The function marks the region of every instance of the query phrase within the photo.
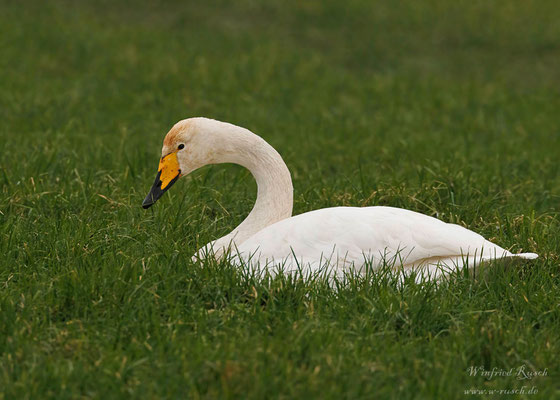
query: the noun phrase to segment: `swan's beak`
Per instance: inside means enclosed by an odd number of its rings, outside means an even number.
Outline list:
[[[164,156],[160,161],[156,178],[150,191],[142,203],[142,207],[146,209],[153,205],[180,177],[181,171],[179,167],[179,163],[177,157],[177,151]]]

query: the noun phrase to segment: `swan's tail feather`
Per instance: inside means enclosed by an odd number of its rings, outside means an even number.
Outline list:
[[[534,253],[520,253],[518,254],[514,254],[511,256],[525,259],[534,259],[538,258],[538,254]]]

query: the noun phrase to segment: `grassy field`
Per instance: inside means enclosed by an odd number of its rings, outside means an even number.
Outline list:
[[[560,7],[557,1],[319,1],[99,2],[2,0],[0,10],[0,399],[77,398],[326,398],[442,398],[560,398],[560,270],[559,266],[560,150]],[[538,252],[540,259],[511,268],[494,267],[481,279],[463,273],[444,285],[398,285],[379,273],[334,292],[319,282],[257,282],[222,264],[199,266],[189,259],[198,247],[230,231],[251,209],[256,187],[249,173],[236,165],[207,167],[182,180],[149,211],[140,207],[156,172],[163,136],[176,121],[191,116],[207,116],[244,126],[261,135],[282,154],[292,173],[295,189],[295,214],[332,205],[389,205],[411,209],[471,228],[512,251]],[[514,371],[521,367],[545,372],[546,376],[520,380],[516,375],[485,377],[479,368]],[[534,391],[517,395],[473,394],[467,390],[516,390]]]

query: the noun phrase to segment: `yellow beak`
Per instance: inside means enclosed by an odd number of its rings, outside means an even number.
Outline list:
[[[142,203],[143,208],[147,209],[155,203],[178,179],[180,177],[181,171],[179,167],[179,163],[177,157],[177,152],[173,152],[161,158],[158,169],[158,173],[150,191]]]

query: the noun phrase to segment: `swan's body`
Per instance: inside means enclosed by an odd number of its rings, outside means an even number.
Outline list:
[[[258,187],[257,201],[249,216],[229,234],[203,247],[196,256],[200,257],[210,255],[219,258],[228,250],[233,264],[246,265],[275,273],[279,268],[287,272],[306,270],[312,272],[328,268],[337,274],[352,269],[359,270],[366,262],[375,267],[388,263],[407,269],[419,267],[433,276],[441,274],[440,266],[452,268],[505,257],[536,258],[536,254],[530,253],[514,254],[484,239],[481,235],[460,226],[443,222],[435,218],[408,210],[389,207],[339,207],[316,210],[292,217],[293,190],[289,171],[279,154],[263,139],[247,130],[230,124],[203,118],[191,118],[177,123],[165,137],[158,177],[144,204],[146,208],[152,205],[177,178],[207,164],[224,163],[236,163],[248,168],[256,179]],[[176,164],[176,176],[169,176],[158,183],[159,176],[167,176],[166,164],[171,158]]]
[[[316,210],[285,219],[263,229],[237,247],[233,260],[239,264],[281,266],[284,272],[299,271],[303,265],[312,272],[328,266],[338,275],[350,268],[360,269],[367,262],[376,267],[385,264],[423,271],[433,278],[452,268],[475,264],[497,258],[508,257],[535,258],[533,254],[514,254],[484,239],[481,235],[455,224],[450,224],[422,214],[403,209],[379,206],[375,207],[339,207]]]

